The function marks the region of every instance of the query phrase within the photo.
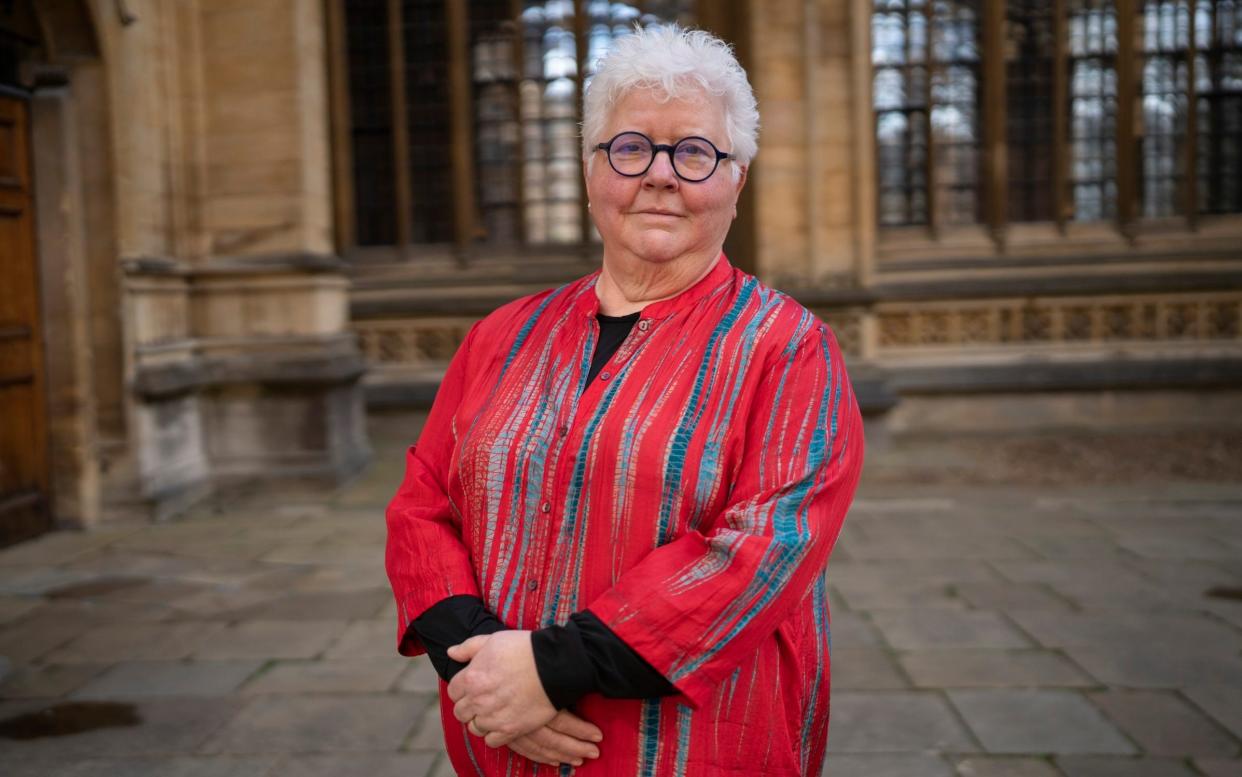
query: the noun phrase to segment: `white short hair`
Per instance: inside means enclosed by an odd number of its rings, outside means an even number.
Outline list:
[[[703,96],[719,100],[723,110],[729,152],[735,156],[734,175],[736,180],[742,166],[749,164],[756,153],[759,118],[756,100],[747,76],[728,44],[710,33],[700,30],[689,30],[673,24],[638,27],[633,33],[614,40],[608,54],[603,58],[584,95],[583,158],[590,167],[598,143],[606,141],[601,135],[615,105],[633,89],[649,89],[670,100]]]

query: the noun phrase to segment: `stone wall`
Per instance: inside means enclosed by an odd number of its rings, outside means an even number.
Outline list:
[[[56,360],[61,450],[75,454],[58,464],[57,511],[62,522],[89,525],[109,509],[148,509],[158,518],[232,480],[291,476],[336,482],[356,471],[368,458],[358,380],[364,365],[347,321],[348,283],[332,250],[323,4],[274,0],[132,0],[124,4],[93,0],[80,23],[95,31],[97,51],[62,56],[49,44],[48,61],[31,64],[42,80],[47,131],[35,137],[46,167],[48,224],[66,227],[45,239],[40,260],[45,271],[66,278],[66,292],[50,299],[48,331],[63,334],[64,354]],[[52,10],[40,9],[52,37],[61,23]]]

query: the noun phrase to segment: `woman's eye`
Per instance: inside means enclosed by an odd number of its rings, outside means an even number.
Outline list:
[[[623,143],[616,150],[620,153],[629,155],[642,153],[645,149],[641,144],[635,143]]]
[[[678,154],[685,157],[707,156],[708,154],[706,148],[698,144],[684,144],[678,148]]]

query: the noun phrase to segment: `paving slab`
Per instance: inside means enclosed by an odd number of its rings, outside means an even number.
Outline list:
[[[171,660],[187,658],[199,649],[201,644],[210,641],[223,627],[223,623],[188,623],[153,623],[119,624],[96,626],[47,655],[46,660],[51,663],[83,663],[116,662],[128,660]]]
[[[392,598],[390,590],[376,588],[350,591],[298,592],[276,596],[261,603],[243,606],[221,613],[225,617],[238,620],[259,619],[304,620],[338,619],[342,620],[365,619],[377,617],[383,608]]]
[[[1222,682],[1242,688],[1242,657],[1217,650],[1214,646],[1188,642],[1182,645],[1172,646],[1138,642],[1133,644],[1102,647],[1071,647],[1063,650],[1074,662],[1103,684],[1131,688],[1166,688],[1205,687]]]
[[[955,773],[942,758],[931,754],[888,755],[884,754],[869,755],[829,752],[822,773],[823,777],[919,777],[952,777]]]
[[[979,748],[940,694],[919,692],[873,692],[849,691],[833,694],[828,749],[835,753],[902,753],[943,750],[961,752],[974,752]]]
[[[1182,693],[1193,703],[1233,734],[1236,738],[1242,739],[1242,682],[1226,680],[1218,677],[1217,681],[1188,686],[1182,689]]]
[[[35,665],[21,664],[14,667],[0,680],[0,699],[53,698],[62,697],[79,688],[108,668],[110,664],[94,663],[60,665]]]
[[[947,648],[1031,648],[1032,643],[1006,620],[995,613],[985,612],[942,610],[916,610],[894,611],[881,610],[872,613],[872,620],[888,644],[899,650],[913,650]]]
[[[445,749],[442,719],[438,696],[427,702],[419,717],[415,727],[403,748],[414,751],[441,751]]]
[[[1193,763],[1198,770],[1208,777],[1242,777],[1242,759],[1228,759],[1205,758],[1201,759],[1195,759]]]
[[[324,654],[324,658],[386,658],[398,655],[396,651],[397,624],[394,620],[382,619],[370,619],[350,623],[334,641]]]
[[[1136,612],[1131,609],[1126,611],[1089,611],[1069,614],[1037,610],[1016,610],[1007,614],[1024,630],[1047,647],[1123,646],[1137,644],[1174,648],[1192,647],[1196,650],[1213,650],[1225,653],[1236,653],[1242,649],[1242,632],[1212,617],[1192,612]]]
[[[860,614],[839,609],[831,611],[831,644],[833,650],[869,646],[878,646],[884,644],[874,625],[867,618]]]
[[[1062,612],[1068,612],[1073,609],[1069,600],[1057,594],[1045,585],[1038,583],[985,583],[970,582],[953,584],[952,589],[955,595],[976,609],[1003,611],[1014,610],[1040,610]]]
[[[1196,777],[1195,773],[1183,762],[1171,759],[1141,758],[1075,757],[1058,757],[1055,762],[1067,777]]]
[[[1121,691],[1088,694],[1090,699],[1112,721],[1147,753],[1158,756],[1188,757],[1193,756],[1235,756],[1239,754],[1239,742],[1220,726],[1173,693]]]
[[[875,648],[833,648],[831,655],[831,681],[834,690],[902,689],[910,687],[910,683],[897,667],[893,657],[889,652]]]
[[[972,756],[964,758],[956,759],[956,774],[960,777],[1063,777],[1060,771],[1045,759],[1004,756]]]
[[[24,740],[0,739],[0,764],[46,761],[66,761],[135,756],[182,755],[195,753],[202,743],[241,709],[243,702],[233,697],[201,698],[138,699],[125,702],[139,722],[135,725],[109,726],[69,735]],[[65,701],[15,701],[0,703],[0,720],[27,713],[34,713]]]
[[[42,604],[42,600],[36,597],[0,594],[0,624],[4,624],[15,620],[28,613]]]
[[[398,658],[305,660],[293,661],[284,660],[275,662],[248,682],[240,691],[245,694],[345,692],[383,692],[392,688],[406,667],[408,659]]]
[[[189,756],[105,759],[92,759],[74,763],[58,773],[59,777],[268,777],[277,761],[277,756],[269,755],[253,756]]]
[[[193,652],[197,659],[266,658],[309,658],[319,655],[344,632],[348,624],[342,620],[252,620],[237,623],[216,630],[202,639]]]
[[[247,705],[203,745],[204,753],[308,753],[342,751],[395,752],[416,724],[426,702],[415,697],[386,694],[343,694],[328,696],[301,696],[267,695],[253,697]]]
[[[237,690],[247,678],[257,672],[264,663],[259,660],[239,661],[130,661],[118,663],[73,692],[69,697],[76,699],[99,699],[145,697],[222,696],[230,694]]]
[[[904,652],[898,654],[897,659],[916,686],[930,688],[1088,687],[1098,683],[1058,652],[1043,650],[996,650],[960,649]]]
[[[423,777],[431,772],[438,757],[437,753],[354,753],[346,755],[332,754],[292,756],[283,759],[263,777],[342,777],[348,775],[364,775],[368,777]]]
[[[429,659],[424,656],[403,660],[406,667],[397,684],[397,689],[402,692],[411,693],[439,693],[439,677]]]
[[[988,752],[1020,754],[1133,754],[1137,749],[1101,713],[1080,695],[1069,690],[972,690],[948,691],[947,696]]]

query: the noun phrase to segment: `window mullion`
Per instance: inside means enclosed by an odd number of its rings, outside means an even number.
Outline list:
[[[1117,80],[1117,181],[1118,201],[1117,216],[1119,226],[1123,234],[1130,235],[1134,224],[1137,198],[1136,115],[1136,71],[1138,54],[1136,44],[1136,15],[1135,0],[1116,0],[1117,26],[1117,54],[1116,58]]]
[[[357,245],[353,175],[352,131],[345,5],[345,0],[325,0],[328,39],[330,98],[331,146],[335,246],[338,254],[344,255]]]
[[[1068,198],[1069,190],[1069,128],[1068,117],[1069,99],[1068,76],[1068,14],[1066,0],[1053,0],[1054,26],[1053,99],[1053,147],[1052,152],[1053,210],[1054,218],[1059,232],[1065,232],[1070,210]]]
[[[1007,211],[1007,155],[1006,130],[1004,33],[1006,2],[984,2],[983,35],[984,124],[986,179],[981,193],[985,196],[985,215],[990,233],[998,248],[1003,248]]]
[[[923,100],[925,108],[923,116],[924,121],[926,169],[925,178],[926,191],[927,225],[929,234],[934,240],[938,235],[939,220],[937,211],[936,144],[932,125],[933,102],[933,92],[932,85],[935,78],[936,68],[934,16],[932,2],[924,2],[923,9],[926,19],[925,27],[926,31],[926,62]]]
[[[469,21],[466,0],[445,0],[448,43],[449,90],[451,143],[450,148],[451,177],[453,189],[454,241],[459,262],[466,261],[473,242],[475,226],[474,170],[471,111],[473,101],[468,56]]]
[[[406,95],[402,0],[388,0],[387,7],[392,137],[392,147],[396,225],[396,249],[399,257],[404,258],[408,255],[412,241],[412,204],[413,200],[410,168],[408,114]]]
[[[1197,228],[1198,200],[1197,153],[1198,128],[1197,123],[1197,95],[1196,72],[1197,46],[1196,33],[1198,0],[1188,0],[1188,23],[1186,56],[1187,74],[1186,114],[1184,158],[1184,172],[1182,177],[1185,215],[1188,228],[1193,229]]]
[[[574,0],[574,16],[573,25],[576,54],[575,58],[574,99],[576,115],[576,126],[581,129],[584,119],[584,106],[583,101],[585,77],[588,65],[587,15],[586,0]],[[590,251],[590,216],[584,180],[580,185],[579,208],[580,237],[579,244],[584,255]]]
[[[509,0],[510,16],[513,20],[514,27],[513,42],[514,75],[513,92],[516,109],[515,119],[517,123],[515,183],[517,193],[516,200],[516,232],[519,245],[524,245],[528,243],[526,195],[526,120],[521,109],[521,85],[525,75],[525,37],[522,20],[523,4],[522,0]]]

